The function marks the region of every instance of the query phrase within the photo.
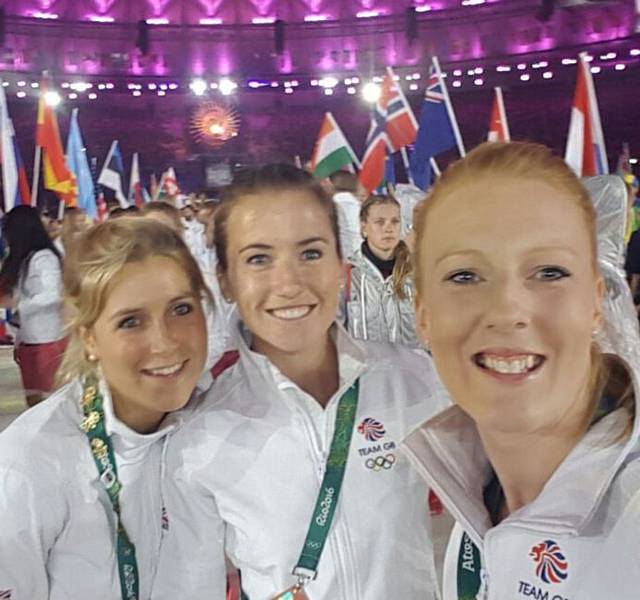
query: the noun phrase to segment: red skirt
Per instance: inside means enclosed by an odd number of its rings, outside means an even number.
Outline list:
[[[55,374],[61,363],[67,344],[67,337],[54,342],[39,344],[19,344],[15,350],[15,360],[20,369],[24,389],[28,392],[32,391],[49,392],[53,390]]]

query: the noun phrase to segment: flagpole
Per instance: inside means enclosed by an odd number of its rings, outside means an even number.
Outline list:
[[[609,174],[609,168],[599,110],[594,84],[589,64],[586,60],[587,52],[581,52],[579,56],[581,67],[584,71],[588,94],[591,116],[593,120],[595,128],[595,133],[597,137],[597,142],[598,148],[601,148],[600,157],[604,174]]]
[[[442,76],[440,65],[437,56],[433,56],[432,61],[442,88],[445,104],[453,130],[459,152],[461,157],[465,157],[466,153],[462,138],[448,92],[448,90]]]
[[[406,146],[403,146],[400,150],[402,156],[403,162],[408,180],[414,186],[414,180],[411,173],[410,168],[409,160]]]
[[[33,176],[32,181],[31,202],[31,206],[36,207],[37,205],[37,200],[39,181],[40,169],[42,146],[36,146],[35,150],[34,161]]]
[[[498,109],[505,136],[505,141],[510,142],[511,140],[509,128],[507,120],[506,115],[501,87],[494,87],[498,104]]]
[[[334,128],[339,131],[346,143],[349,151],[351,155],[353,161],[356,165],[359,170],[361,170],[362,166],[361,162],[353,150],[349,142],[344,133],[340,127],[337,123],[331,112],[325,113],[327,117],[331,122]]]
[[[440,176],[441,174],[441,170],[438,165],[434,157],[430,157],[430,164],[432,169],[436,175],[436,176]]]

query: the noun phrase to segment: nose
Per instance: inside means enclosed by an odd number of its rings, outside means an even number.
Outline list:
[[[277,295],[287,298],[294,298],[299,294],[302,289],[302,281],[298,266],[294,261],[288,260],[282,260],[275,265],[272,274],[272,282],[273,288]]]
[[[525,283],[517,278],[513,278],[496,283],[494,290],[489,299],[489,305],[485,317],[485,324],[487,328],[498,332],[511,332],[525,329],[530,325],[531,315],[530,300]]]
[[[153,354],[162,354],[175,350],[178,344],[171,326],[164,319],[155,320],[151,323],[147,332],[150,350]]]

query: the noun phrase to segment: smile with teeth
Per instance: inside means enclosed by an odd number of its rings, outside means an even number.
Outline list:
[[[482,368],[502,374],[511,375],[518,375],[531,372],[537,369],[545,360],[543,356],[535,354],[524,354],[506,357],[502,356],[498,356],[482,353],[474,355],[474,361]]]
[[[310,305],[303,305],[305,306],[284,307],[286,308],[273,309],[269,311],[271,314],[277,318],[285,320],[293,320],[302,318],[308,315],[311,311],[313,307]]]
[[[166,367],[144,369],[143,371],[148,374],[155,376],[168,377],[175,374],[181,370],[186,363],[186,360]]]

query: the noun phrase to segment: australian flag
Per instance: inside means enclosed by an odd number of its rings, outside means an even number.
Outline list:
[[[410,167],[415,184],[425,191],[430,186],[432,177],[430,159],[456,146],[456,141],[453,128],[445,100],[444,84],[436,70],[432,67],[426,90],[421,112],[418,132],[414,150],[411,157]]]

